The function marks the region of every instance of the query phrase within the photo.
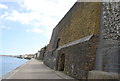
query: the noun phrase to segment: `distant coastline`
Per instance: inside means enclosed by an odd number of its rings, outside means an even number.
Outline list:
[[[9,57],[13,57],[22,59],[26,59],[31,60],[33,57],[34,59],[34,54],[26,54],[24,55],[0,55],[1,56]]]

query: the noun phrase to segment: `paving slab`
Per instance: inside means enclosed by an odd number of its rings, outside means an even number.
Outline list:
[[[7,75],[2,78],[3,79],[75,79],[71,77],[66,75],[65,74],[58,71],[55,71],[51,69],[45,65],[44,65],[42,61],[39,61],[35,59],[33,59],[25,63],[21,66],[17,68],[11,72],[7,74]]]

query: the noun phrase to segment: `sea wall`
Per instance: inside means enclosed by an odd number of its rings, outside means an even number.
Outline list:
[[[44,55],[44,63],[51,68],[57,70],[62,71],[67,74],[77,79],[82,79],[82,78],[86,79],[90,78],[94,79],[94,77],[98,77],[102,79],[102,76],[105,76],[105,78],[110,79],[114,77],[119,77],[115,75],[120,73],[119,69],[120,61],[118,58],[120,55],[120,40],[119,42],[120,34],[120,9],[119,11],[120,6],[120,2],[114,3],[108,3],[90,2],[76,2],[73,6],[58,24],[53,30],[52,36],[50,42]]]
[[[97,42],[96,38],[94,35],[90,35],[85,37],[68,44],[63,46],[63,47],[57,49],[58,52],[59,50],[58,55],[57,60],[58,58],[57,70],[62,71],[63,71],[67,74],[75,78],[79,79],[83,78],[87,78],[88,72],[88,71],[96,69],[95,68],[95,57],[96,51],[97,45],[96,47]],[[95,46],[92,46],[93,45]]]
[[[76,2],[74,5],[63,18],[53,30],[53,32],[49,45],[50,43],[49,48],[49,50],[55,49],[59,47],[79,39],[92,34],[97,35],[99,34],[99,30],[100,16],[100,3],[91,3],[93,2],[85,3],[83,2],[79,3],[81,2]]]
[[[82,3],[78,2],[74,4],[74,5],[70,10],[58,24],[53,30],[53,33],[48,47],[49,49],[45,52],[44,61],[45,64],[53,69],[61,71],[63,71],[67,74],[75,78],[80,79],[83,77],[86,78],[89,70],[91,70],[95,69],[95,61],[96,51],[98,43],[99,33],[100,12],[100,3]]]

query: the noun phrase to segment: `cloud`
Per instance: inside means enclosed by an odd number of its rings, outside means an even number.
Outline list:
[[[31,32],[38,33],[38,34],[43,32],[44,31],[38,28],[34,28],[32,29],[26,29],[26,32]]]
[[[65,14],[71,7],[75,2],[77,0],[24,0],[20,3],[24,9],[25,7],[26,9],[31,11],[34,12],[40,13],[48,16],[55,16],[59,18],[63,17]]]
[[[3,25],[1,25],[0,28],[2,29],[7,28]]]
[[[0,21],[2,21],[5,23],[1,23],[6,26],[2,28],[6,29],[9,24],[15,25],[9,27],[11,28],[15,26],[16,27],[21,27],[27,33],[31,33],[28,35],[34,34],[32,33],[37,33],[37,34],[30,36],[30,37],[32,41],[33,36],[35,40],[34,40],[37,44],[38,46],[33,47],[36,49],[28,50],[28,54],[30,51],[34,53],[35,51],[32,50],[39,50],[35,48],[38,47],[38,48],[42,47],[47,43],[49,42],[52,32],[53,29],[63,17],[76,1],[77,0],[5,0],[6,2],[8,4],[1,4],[3,5],[0,10],[2,10],[2,13],[0,13]],[[21,49],[21,50],[18,50],[16,48],[16,50],[21,52],[22,51],[22,53],[26,53],[26,48],[25,50]],[[21,24],[20,26],[16,26],[16,25]],[[15,28],[19,30],[21,28]],[[37,40],[38,41],[41,40],[38,44]],[[27,28],[23,28],[23,27],[27,26],[25,27]],[[11,2],[11,1],[15,1],[14,2]],[[10,2],[11,3],[10,5],[9,3]],[[10,50],[9,52],[11,52]],[[8,6],[9,5],[9,8]],[[39,36],[41,37],[38,37]]]
[[[6,26],[1,24],[0,29],[5,29],[10,30],[11,28],[10,27],[6,27]]]
[[[0,18],[1,20],[8,16],[9,15],[7,11],[5,12],[3,12],[5,13],[1,15]]]
[[[1,17],[4,19],[12,21],[17,21],[21,23],[21,24],[25,24],[32,25],[34,28],[34,30],[32,31],[37,32],[41,33],[40,32],[43,28],[45,33],[48,37],[49,36],[52,34],[52,30],[58,23],[61,19],[67,12],[72,6],[76,1],[77,0],[20,0],[20,1],[18,0],[18,2],[23,9],[27,11],[25,12],[20,12],[16,10],[12,10],[12,12],[8,14],[7,13],[2,15]],[[40,29],[37,29],[38,28]]]
[[[38,13],[31,12],[29,13],[21,13],[16,10],[13,10],[12,13],[13,14],[11,14],[4,19],[6,19],[12,21],[17,21],[23,24],[34,24],[34,21],[38,22],[40,20],[37,18],[40,18],[38,14]]]
[[[5,5],[0,3],[0,9],[8,9],[8,6]]]

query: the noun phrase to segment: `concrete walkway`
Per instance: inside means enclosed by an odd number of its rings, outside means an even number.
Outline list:
[[[56,71],[55,71],[51,69],[45,65],[44,65],[42,61],[38,61],[38,60],[33,59],[27,62],[21,66],[17,68],[13,71],[9,73],[5,76],[4,75],[3,79],[74,79],[60,72]]]

